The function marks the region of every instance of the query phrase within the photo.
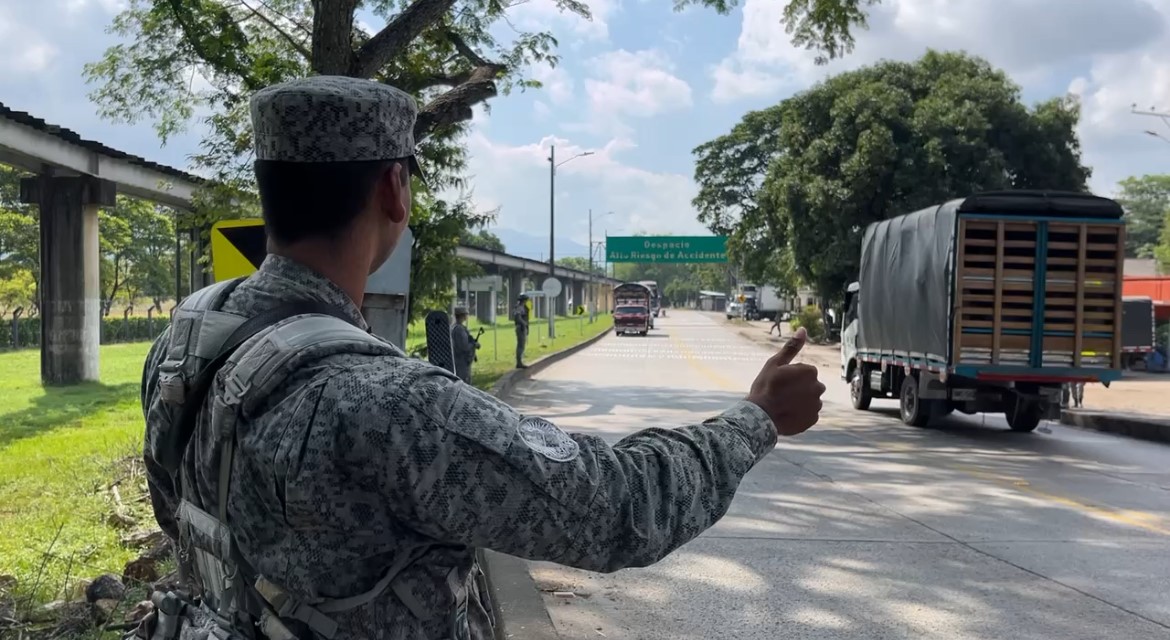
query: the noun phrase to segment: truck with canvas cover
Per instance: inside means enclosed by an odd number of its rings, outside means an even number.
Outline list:
[[[1143,366],[1147,357],[1155,349],[1155,307],[1153,299],[1147,296],[1124,296],[1123,301],[1122,332],[1122,347],[1124,368],[1129,369]]]
[[[1095,381],[1108,385],[1122,374],[1122,291],[1125,236],[1122,208],[1113,200],[1082,193],[1017,190],[981,193],[868,225],[862,239],[859,279],[847,287],[842,325],[842,373],[851,386],[852,406],[864,411],[873,399],[894,398],[900,401],[902,421],[918,427],[956,410],[965,413],[1003,413],[1012,431],[1033,431],[1042,419],[1059,418],[1062,385]]]
[[[636,282],[646,287],[650,290],[651,298],[651,329],[655,328],[653,318],[659,317],[661,309],[661,296],[657,282],[652,280],[645,280]]]
[[[614,288],[613,292],[615,304],[614,317],[614,323],[615,333],[620,336],[629,333],[637,335],[647,335],[652,326],[652,291],[644,285],[639,283],[624,283]]]

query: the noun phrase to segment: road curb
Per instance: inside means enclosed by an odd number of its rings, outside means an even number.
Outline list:
[[[1099,412],[1073,409],[1062,411],[1061,420],[1062,424],[1098,431],[1123,435],[1141,440],[1164,443],[1170,443],[1170,422],[1156,417],[1137,414]]]
[[[573,346],[544,356],[530,363],[526,369],[514,369],[504,374],[492,387],[489,392],[498,398],[502,399],[510,393],[515,384],[527,379],[550,365],[560,361],[595,343],[613,331],[612,326],[599,334]]]
[[[549,614],[543,598],[523,559],[485,549],[482,553],[483,567],[496,624],[496,640],[561,640]],[[612,327],[595,336],[573,346],[547,355],[533,362],[525,369],[515,369],[506,373],[492,386],[490,393],[501,400],[506,401],[516,384],[528,379],[545,368],[568,357],[597,342],[612,332]]]

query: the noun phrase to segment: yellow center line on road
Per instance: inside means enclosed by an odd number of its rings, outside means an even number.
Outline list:
[[[677,348],[684,358],[692,367],[722,390],[727,391],[738,391],[747,392],[741,386],[734,383],[714,370],[704,364],[689,347],[685,342],[680,339],[673,333],[667,333],[672,344]]]
[[[1094,518],[1141,529],[1162,535],[1170,536],[1170,529],[1165,526],[1165,518],[1154,513],[1135,510],[1118,509],[1090,504],[1064,496],[1037,489],[1026,479],[991,472],[965,464],[943,463],[937,465],[920,457],[916,462],[930,467],[955,471],[966,475],[1010,488],[1020,493],[1025,494],[1067,507]],[[898,453],[913,453],[917,447],[903,443],[885,443],[861,436],[852,431],[851,435],[883,451]]]
[[[1156,514],[1137,510],[1117,509],[1089,504],[1066,497],[1034,488],[1028,480],[988,472],[964,465],[954,465],[955,470],[1011,487],[1018,492],[1028,494],[1081,512],[1096,518],[1145,530],[1163,535],[1170,536],[1170,528],[1163,526],[1164,519]]]

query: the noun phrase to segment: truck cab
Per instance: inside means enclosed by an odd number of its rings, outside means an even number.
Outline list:
[[[853,372],[850,365],[856,363],[858,354],[857,341],[859,329],[858,312],[860,285],[859,281],[848,284],[845,295],[840,330],[841,359],[842,367],[842,379],[848,383]]]

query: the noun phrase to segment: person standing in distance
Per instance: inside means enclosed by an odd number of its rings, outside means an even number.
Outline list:
[[[529,317],[527,304],[528,296],[520,293],[513,311],[512,318],[514,323],[517,343],[516,352],[516,368],[521,369],[527,368],[523,361],[529,329]]]
[[[303,346],[287,369],[267,372],[276,379],[257,397],[246,388],[213,384],[181,467],[199,494],[191,498],[210,509],[217,503],[219,457],[224,444],[211,436],[230,426],[235,433],[232,481],[225,488],[226,518],[240,557],[294,599],[359,597],[357,606],[314,619],[334,640],[491,639],[495,624],[478,583],[477,550],[484,549],[601,572],[652,565],[712,526],[726,513],[744,476],[776,446],[779,436],[799,435],[818,422],[824,389],[811,365],[791,363],[806,339],[802,330],[763,366],[744,398],[700,422],[668,429],[655,424],[612,445],[595,435],[569,434],[540,416],[526,415],[427,362],[411,359],[394,346],[347,351],[333,342]],[[360,310],[368,277],[388,259],[410,221],[416,104],[408,94],[376,81],[317,75],[265,88],[250,99],[256,151],[255,172],[272,249],[260,268],[234,289],[219,309],[252,316],[292,300],[322,301],[343,309],[353,323],[366,328]],[[151,349],[144,368],[142,401],[147,423],[145,453],[152,504],[161,527],[175,539],[176,479],[159,460],[173,434],[174,413],[160,397],[159,364],[167,358],[170,328]],[[223,426],[221,406],[230,400],[248,408]]]
[[[457,307],[454,311],[455,323],[452,327],[452,345],[456,371],[456,375],[467,384],[472,384],[472,365],[476,356],[476,352],[481,345],[472,337],[466,324],[468,317],[468,310],[464,307]]]

